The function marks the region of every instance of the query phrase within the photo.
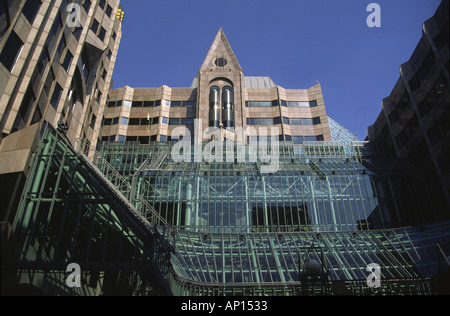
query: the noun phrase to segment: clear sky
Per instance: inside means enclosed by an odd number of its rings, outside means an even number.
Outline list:
[[[410,58],[422,35],[422,24],[434,14],[441,0],[219,0],[121,0],[125,14],[122,40],[113,77],[115,89],[127,85],[133,87],[158,87],[165,85],[172,87],[189,87],[201,65],[220,27],[222,27],[246,76],[270,76],[277,85],[290,89],[305,89],[314,85],[317,80],[321,83],[328,115],[364,140],[367,127],[373,123],[380,112],[382,99],[388,96],[399,78],[399,66]],[[370,13],[366,10],[369,3],[378,3],[381,9],[381,28],[368,28],[366,21]]]

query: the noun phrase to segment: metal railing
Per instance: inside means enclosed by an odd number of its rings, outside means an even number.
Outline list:
[[[76,151],[83,159],[96,173],[99,176],[107,182],[111,183],[110,187],[123,197],[121,198],[140,216],[146,219],[153,228],[158,230],[163,236],[168,233],[171,238],[175,235],[175,231],[171,225],[162,217],[144,197],[137,192],[129,181],[115,169],[109,161],[91,145],[85,141],[80,141],[78,138]],[[167,155],[167,152],[162,160],[158,162],[160,166]],[[155,157],[158,159],[159,155]]]

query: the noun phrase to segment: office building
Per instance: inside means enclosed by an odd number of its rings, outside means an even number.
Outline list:
[[[426,295],[446,293],[450,231],[446,209],[434,201],[435,178],[420,167],[379,150],[379,142],[353,141],[350,133],[339,134],[343,129],[328,117],[320,83],[308,88],[284,89],[267,76],[251,77],[246,75],[221,28],[190,87],[134,88],[127,86],[109,91],[107,103],[103,98],[101,129],[95,140],[85,136],[75,145],[67,128],[41,120],[36,146],[5,252],[7,277],[2,284],[6,292],[31,291],[49,295],[165,295],[234,296],[355,295]],[[444,0],[436,15],[441,15],[449,4]]]

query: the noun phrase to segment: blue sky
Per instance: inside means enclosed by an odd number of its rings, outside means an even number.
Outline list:
[[[133,87],[158,87],[162,85],[173,87],[189,87],[203,61],[218,30],[222,27],[246,76],[270,76],[276,84],[288,89],[305,89],[314,85],[317,81],[321,83],[328,115],[357,135],[362,141],[366,136],[366,128],[375,121],[380,111],[382,99],[389,95],[399,77],[399,66],[410,58],[422,35],[422,23],[433,15],[441,0],[237,0],[121,0],[126,15],[123,24],[123,34],[113,78],[115,89],[127,85]],[[366,10],[368,4],[374,2],[381,7],[381,28],[369,28],[365,22],[369,14]]]

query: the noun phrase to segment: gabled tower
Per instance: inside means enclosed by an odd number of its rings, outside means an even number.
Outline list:
[[[221,27],[220,28],[202,65],[198,73],[198,97],[197,118],[202,119],[202,132],[209,127],[214,127],[233,128],[237,126],[243,126],[243,107],[245,103],[243,95],[244,83],[244,73]]]

